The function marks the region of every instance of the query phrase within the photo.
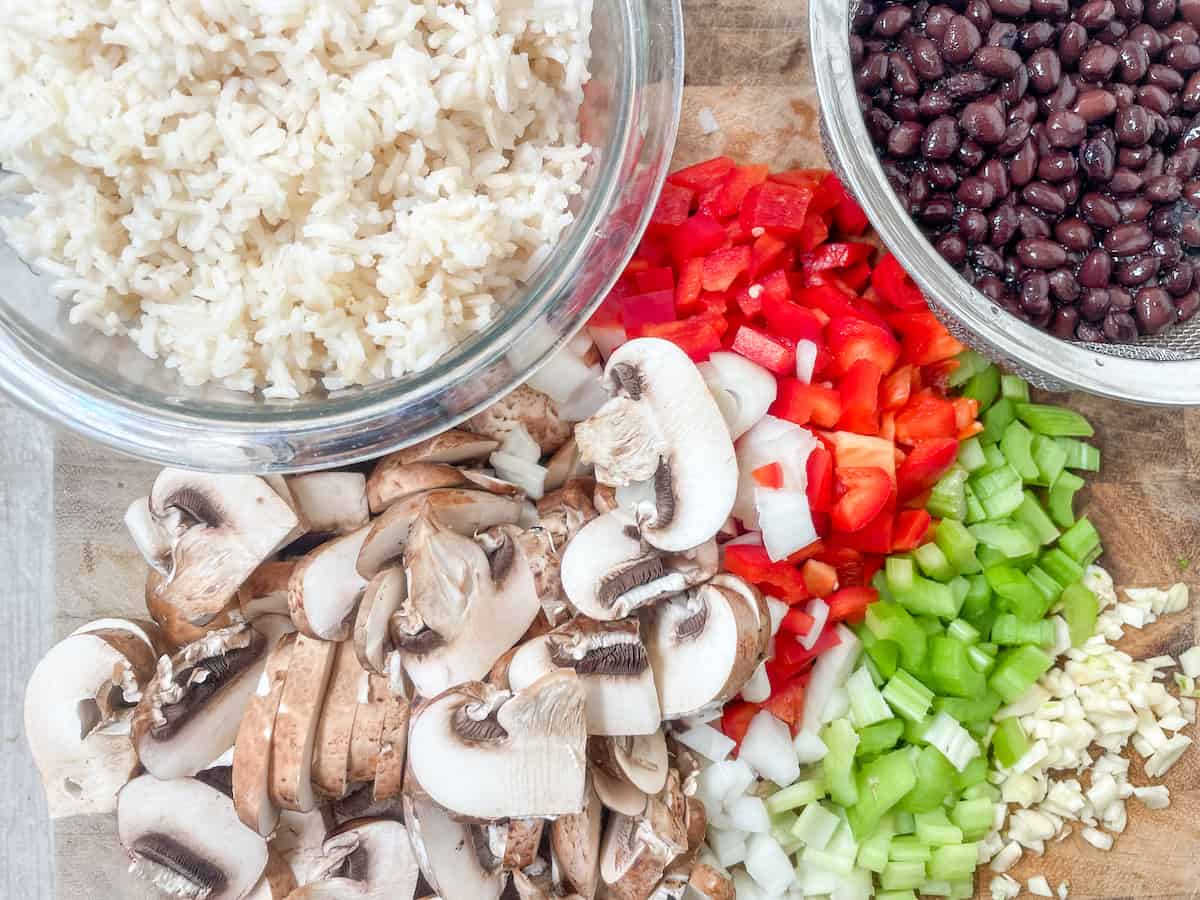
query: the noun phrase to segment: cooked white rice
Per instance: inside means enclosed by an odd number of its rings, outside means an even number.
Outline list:
[[[32,264],[55,277],[55,293],[72,304],[71,319],[130,339],[193,384],[208,382],[292,398],[321,384],[332,390],[421,369],[496,317],[505,298],[533,270],[572,219],[567,203],[578,192],[589,149],[579,141],[577,118],[589,62],[591,0],[0,0],[0,163],[10,174],[0,190],[24,194],[28,214],[0,221],[9,242]]]

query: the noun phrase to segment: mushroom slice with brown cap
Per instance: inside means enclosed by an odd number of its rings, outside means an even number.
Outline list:
[[[683,797],[684,807],[683,817],[686,833],[687,849],[673,860],[665,870],[663,884],[674,886],[674,892],[682,893],[683,888],[692,876],[696,861],[706,839],[707,821],[706,811],[702,802],[693,797]]]
[[[357,698],[364,672],[350,642],[340,642],[336,647],[327,689],[321,703],[314,738],[310,782],[323,797],[339,799],[347,794],[350,788],[349,769],[349,754],[353,724],[357,709]]]
[[[734,900],[736,893],[733,882],[724,872],[706,862],[695,862],[688,883],[689,888],[708,900]]]
[[[737,490],[738,472],[733,444],[721,413],[694,363],[676,346],[662,339],[645,338],[628,341],[610,356],[605,369],[605,381],[613,397],[590,418],[576,426],[576,437],[583,461],[595,463],[597,480],[615,487],[650,481],[653,489],[652,502],[639,521],[646,542],[666,551],[680,551],[699,545],[715,535],[731,511]]]
[[[364,672],[360,681],[348,759],[350,781],[355,783],[372,781],[377,770],[389,700],[391,696],[387,677],[372,675]]]
[[[127,632],[137,638],[150,649],[154,659],[170,651],[171,645],[159,626],[153,621],[139,618],[105,617],[88,622],[76,628],[71,634],[82,634],[113,630],[121,632]]]
[[[552,536],[558,546],[563,547],[589,522],[598,516],[593,500],[595,482],[589,478],[577,478],[566,482],[563,486],[539,500],[536,506],[540,526]]]
[[[172,545],[171,536],[162,525],[151,513],[150,499],[147,495],[131,502],[124,515],[124,521],[128,531],[137,548],[152,570],[165,577],[170,575],[172,563]]]
[[[662,791],[667,782],[670,770],[670,761],[664,732],[660,728],[651,733],[636,735],[632,734],[608,738],[606,742],[615,770],[631,783],[647,794],[656,794]]]
[[[603,623],[579,617],[546,635],[524,643],[513,657],[507,672],[512,690],[522,690],[547,673],[559,668],[573,669],[578,675],[585,694],[588,733],[596,735],[630,735],[656,733],[661,723],[657,694],[647,652],[640,638],[638,621],[632,619]]]
[[[573,437],[556,450],[546,464],[547,471],[545,489],[549,492],[557,490],[573,479],[590,478],[592,471],[592,466],[582,461],[577,441]]]
[[[164,469],[157,478],[150,494],[149,509],[154,519],[171,538],[171,562],[169,578],[159,592],[164,601],[176,607],[192,624],[204,624],[234,599],[237,589],[267,557],[292,538],[301,521],[296,514],[261,477],[241,475],[217,475]]]
[[[769,608],[762,592],[739,577],[723,571],[711,578],[710,582],[713,586],[733,591],[742,597],[749,608],[753,611],[758,623],[758,643],[764,654],[771,637],[771,620]]]
[[[322,883],[348,881],[358,886],[359,893],[350,892],[344,895],[384,900],[412,900],[418,883],[419,870],[407,829],[402,823],[393,820],[376,818],[355,820],[338,827],[325,841],[322,847],[322,864],[314,879],[297,893],[303,897],[344,896],[338,893],[322,894],[318,888]]]
[[[381,464],[394,459],[400,464],[406,465],[416,462],[428,462],[458,464],[481,460],[485,458],[498,447],[499,441],[462,429],[453,428],[421,442],[397,451],[381,460]]]
[[[502,540],[490,560],[480,545],[444,524],[437,507],[426,507],[414,524],[404,553],[408,577],[408,598],[393,618],[392,639],[401,652],[403,667],[421,695],[429,698],[453,685],[483,677],[499,657],[517,642],[541,610],[530,567],[521,547],[513,540]]]
[[[279,816],[279,809],[271,800],[269,790],[270,782],[271,742],[279,703],[291,658],[295,637],[286,634],[269,654],[258,684],[243,713],[236,737],[232,769],[232,789],[234,804],[240,820],[261,835],[268,836],[275,827]]]
[[[366,488],[366,478],[362,473],[343,471],[320,471],[289,477],[288,482],[299,516],[306,524],[310,533],[325,534],[346,534],[362,527],[370,518]]]
[[[377,802],[398,798],[401,793],[405,768],[410,707],[408,701],[391,693],[387,699],[379,753],[373,788],[373,797]]]
[[[545,394],[527,385],[521,385],[464,423],[472,432],[502,442],[515,427],[522,426],[539,446],[542,455],[553,454],[572,436],[572,425],[561,417],[553,400]]]
[[[356,615],[353,636],[353,648],[362,667],[376,674],[387,674],[387,655],[395,649],[389,631],[391,618],[402,606],[407,598],[407,577],[403,568],[397,565],[385,568],[371,578],[363,592]]]
[[[414,522],[427,510],[433,511],[443,526],[463,535],[470,535],[499,524],[515,524],[521,519],[524,501],[514,496],[501,496],[485,490],[451,488],[430,490],[404,499],[392,505],[374,521],[359,553],[357,568],[363,578],[369,579],[386,566],[402,558]]]
[[[394,503],[413,495],[438,488],[469,487],[472,483],[465,473],[455,466],[446,463],[420,462],[401,464],[386,457],[375,466],[366,484],[369,509],[372,514],[379,515]]]
[[[687,836],[682,822],[676,819],[667,805],[652,796],[643,815],[635,817],[616,814],[610,817],[602,842],[600,870],[601,878],[606,886],[606,895],[617,900],[646,900],[654,892],[670,862],[687,848]]]
[[[160,657],[156,675],[146,688],[132,719],[132,739],[144,768],[161,779],[191,775],[203,769],[233,745],[244,710],[257,687],[269,652],[281,636],[291,630],[290,621],[277,616],[263,616],[252,625],[242,624],[211,632],[170,657]]]
[[[290,612],[298,630],[311,637],[329,641],[340,641],[349,638],[357,603],[367,582],[356,570],[358,555],[370,530],[370,525],[327,542],[310,551],[294,568],[288,584],[288,599]]]
[[[259,566],[238,590],[238,603],[242,616],[248,621],[252,621],[261,615],[267,614],[289,616],[288,589],[290,578],[297,564],[297,560],[270,560]]]
[[[299,811],[309,811],[317,804],[311,778],[312,758],[321,709],[338,644],[314,639],[300,633],[296,638],[277,712],[271,746],[271,799],[279,807]]]
[[[490,827],[503,831],[503,846],[502,867],[511,871],[525,869],[535,863],[546,823],[546,819],[536,818],[514,818],[505,823],[498,824]]]
[[[599,880],[599,863],[603,812],[601,802],[589,780],[583,809],[580,813],[558,817],[550,824],[550,844],[553,861],[557,864],[564,886],[587,900],[594,898]]]
[[[253,889],[266,869],[268,854],[266,840],[239,821],[230,797],[194,778],[159,779],[144,774],[122,788],[117,798],[117,823],[120,840],[131,859],[131,871],[169,896],[202,900],[241,900]]]
[[[163,635],[173,648],[178,648],[198,640],[212,631],[227,628],[240,622],[241,618],[238,598],[231,600],[229,604],[203,625],[192,624],[175,605],[163,599],[167,579],[152,567],[147,572],[144,594],[146,609]]]
[[[477,682],[458,685],[426,703],[416,712],[410,725],[409,774],[432,799],[456,815],[482,819],[547,816],[575,813],[582,809],[586,774],[584,692],[575,673],[563,669],[547,675],[521,692],[510,694]]]
[[[604,807],[614,812],[629,816],[641,815],[645,810],[649,796],[622,775],[607,771],[599,765],[593,764],[590,771],[596,793]]]
[[[709,583],[661,604],[654,611],[646,641],[657,686],[664,719],[673,719],[695,714],[704,709],[724,702],[737,693],[750,677],[765,651],[757,610],[741,592]]]
[[[269,847],[283,857],[293,872],[298,883],[303,885],[311,881],[324,870],[323,843],[334,825],[334,820],[329,807],[319,806],[307,812],[280,810],[278,823],[270,839]]]
[[[507,884],[508,876],[488,846],[480,826],[458,822],[420,790],[406,788],[403,799],[405,821],[408,826],[414,852],[424,878],[442,900],[498,900]]]
[[[299,885],[291,868],[279,853],[268,847],[268,856],[265,869],[259,881],[244,900],[286,900]]]

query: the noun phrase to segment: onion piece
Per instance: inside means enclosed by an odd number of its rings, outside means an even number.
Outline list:
[[[737,441],[736,448],[739,472],[738,490],[732,513],[748,530],[759,530],[759,523],[755,492],[759,487],[753,476],[754,469],[777,462],[782,470],[782,488],[789,491],[804,492],[807,486],[807,461],[818,440],[809,430],[767,414],[748,432]]]
[[[814,620],[806,635],[798,639],[804,650],[812,650],[824,629],[830,612],[828,604],[821,597],[813,597],[805,607],[805,612]]]
[[[795,347],[796,361],[796,376],[799,381],[808,384],[811,380],[818,352],[817,345],[812,341],[805,339],[798,340]]]
[[[744,761],[762,777],[779,785],[788,785],[799,778],[799,764],[791,742],[790,730],[787,725],[767,710],[762,710],[754,716],[742,742],[739,754],[739,761]]]
[[[762,703],[769,699],[771,692],[771,687],[764,662],[757,667],[749,679],[742,687],[741,695],[744,700],[754,703]]]
[[[808,686],[800,730],[814,732],[818,730],[826,706],[834,690],[846,681],[858,660],[861,642],[852,631],[840,623],[836,627],[840,643],[819,656],[814,665]]]
[[[828,752],[827,747],[816,732],[800,730],[793,740],[793,748],[797,754],[799,762],[803,765],[816,763],[823,759]]]
[[[801,490],[786,490],[758,487],[754,491],[754,501],[763,541],[769,557],[773,562],[782,560],[817,540],[818,536],[813,523],[807,494]]]
[[[773,838],[765,834],[756,834],[750,838],[748,843],[745,864],[747,872],[768,896],[777,896],[787,891],[795,875],[795,870],[788,856]]]
[[[680,743],[715,763],[725,761],[737,745],[734,741],[718,730],[706,724],[699,724],[677,734],[677,739]]]
[[[708,360],[697,367],[726,418],[732,438],[736,440],[760,421],[776,398],[777,384],[775,377],[763,367],[737,354],[725,350],[711,353]]]
[[[748,833],[756,834],[769,832],[771,828],[771,821],[764,802],[760,797],[749,795],[735,799],[729,806],[729,813],[734,829]]]

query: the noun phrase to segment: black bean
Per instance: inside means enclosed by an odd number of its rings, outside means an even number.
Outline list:
[[[1190,180],[1183,185],[1181,192],[1184,200],[1190,205],[1195,208],[1200,209],[1200,180]]]
[[[1044,181],[1033,181],[1022,189],[1021,195],[1025,202],[1037,209],[1055,216],[1060,215],[1065,211],[1067,204],[1060,190],[1054,186]]]
[[[1147,143],[1151,135],[1151,126],[1148,112],[1144,107],[1132,105],[1117,110],[1114,126],[1114,131],[1120,144],[1129,147],[1139,147]]]
[[[1154,287],[1140,289],[1135,296],[1134,310],[1142,333],[1152,335],[1160,332],[1175,322],[1176,312],[1170,296],[1164,289]]]
[[[927,176],[922,172],[918,172],[910,179],[908,190],[910,199],[919,207],[924,205],[931,195],[931,190]]]
[[[940,255],[953,265],[960,265],[966,258],[967,247],[962,238],[956,235],[947,235],[939,240],[936,247]]]
[[[988,0],[990,6],[995,14],[1013,18],[1018,18],[1024,16],[1029,12],[1031,5],[1030,0]]]
[[[1113,261],[1110,255],[1102,249],[1097,248],[1087,255],[1080,264],[1077,276],[1078,281],[1081,286],[1089,288],[1103,288],[1107,286],[1110,280],[1113,266]]]
[[[1073,272],[1066,268],[1053,271],[1049,277],[1051,294],[1059,301],[1065,303],[1072,303],[1080,296],[1080,287]]]
[[[970,176],[962,180],[956,193],[957,199],[966,207],[977,210],[990,208],[995,202],[997,198],[996,189],[992,183],[979,176]]]
[[[1116,165],[1115,153],[1102,138],[1094,138],[1086,141],[1081,145],[1080,154],[1080,163],[1084,173],[1092,179],[1101,182],[1107,182],[1112,176]]]
[[[1146,0],[1145,17],[1148,23],[1155,27],[1160,28],[1166,25],[1174,19],[1176,8],[1176,0]]]
[[[1077,218],[1062,219],[1054,227],[1054,235],[1057,241],[1071,250],[1082,252],[1090,250],[1093,246],[1094,242],[1091,230],[1085,222]]]
[[[1002,247],[1007,245],[1017,233],[1019,222],[1019,218],[1015,208],[1008,203],[1004,203],[993,210],[990,219],[990,243],[995,247]]]
[[[1101,324],[1082,321],[1076,326],[1074,338],[1077,342],[1092,343],[1104,342],[1105,338]]]
[[[985,162],[979,171],[978,176],[991,183],[998,197],[1003,197],[1009,193],[1009,182],[1007,172],[1004,166],[999,160],[992,159]]]
[[[1186,74],[1190,73],[1200,68],[1200,45],[1195,44],[1175,43],[1166,50],[1163,56],[1163,61],[1177,71]]]
[[[1122,22],[1112,21],[1091,33],[1092,37],[1097,41],[1114,46],[1118,45],[1125,37],[1128,31],[1126,27]]]
[[[994,145],[1002,142],[1006,129],[1005,117],[999,102],[976,101],[968,104],[964,109],[960,119],[963,131],[973,140],[982,145]]]
[[[1110,308],[1125,311],[1132,309],[1134,299],[1132,294],[1124,288],[1114,285],[1109,287]]]
[[[999,302],[1006,293],[1006,288],[1003,282],[999,279],[992,275],[985,275],[977,280],[975,285],[978,290],[994,302]]]
[[[1194,268],[1189,264],[1174,266],[1163,272],[1159,279],[1159,285],[1173,296],[1177,297],[1187,293],[1191,289],[1194,279]]]
[[[1078,72],[1085,81],[1098,82],[1106,81],[1112,73],[1119,60],[1119,52],[1114,48],[1106,44],[1092,43],[1084,52],[1078,64]]]
[[[1078,310],[1082,319],[1093,322],[1103,319],[1109,310],[1110,306],[1110,300],[1109,291],[1105,289],[1090,289],[1082,294],[1078,302]]]
[[[1079,115],[1073,112],[1065,110],[1060,110],[1050,114],[1046,121],[1046,133],[1051,146],[1059,148],[1071,148],[1077,146],[1085,137],[1087,130],[1087,122]]]
[[[887,77],[888,71],[888,55],[880,53],[876,53],[868,57],[859,69],[857,79],[857,83],[861,89],[869,91],[879,87]]]
[[[1117,83],[1112,83],[1107,86],[1109,90],[1117,101],[1118,110],[1135,102],[1136,98],[1136,91],[1129,85]]]
[[[1135,287],[1144,284],[1158,274],[1161,261],[1153,255],[1143,255],[1122,263],[1115,268],[1114,276],[1119,283],[1128,287]]]
[[[962,142],[956,155],[958,162],[969,169],[973,169],[980,165],[986,157],[986,153],[980,145],[970,140],[966,140]]]
[[[1157,237],[1151,245],[1151,252],[1161,259],[1165,267],[1173,266],[1182,259],[1182,247],[1176,239]]]
[[[919,150],[924,129],[919,122],[902,122],[891,131],[887,139],[887,150],[894,156],[905,158],[915,155]]]
[[[1169,116],[1179,104],[1177,98],[1168,93],[1160,87],[1153,85],[1144,85],[1137,88],[1136,100],[1139,105],[1162,116]]]
[[[1044,238],[1030,238],[1019,241],[1016,248],[1019,259],[1022,263],[1030,268],[1048,270],[1060,267],[1067,260],[1067,252],[1062,246],[1051,240]]]
[[[988,235],[988,221],[986,216],[977,210],[967,210],[959,217],[958,226],[958,232],[960,236],[968,246],[974,246],[986,242]]]
[[[1077,22],[1071,22],[1064,27],[1058,39],[1058,49],[1061,62],[1069,67],[1076,65],[1083,53],[1088,41],[1087,30]]]
[[[1116,310],[1110,310],[1103,321],[1103,332],[1108,341],[1115,343],[1125,343],[1135,341],[1138,335],[1137,325],[1133,317],[1127,313]]]
[[[1012,50],[994,46],[986,46],[979,49],[973,57],[973,64],[979,70],[991,76],[1008,79],[1013,76],[1022,62],[1019,54]]]
[[[1082,191],[1082,180],[1077,176],[1061,183],[1060,188],[1066,201],[1069,205],[1073,205],[1077,203]]]
[[[1057,53],[1050,48],[1044,47],[1031,54],[1026,63],[1029,72],[1030,86],[1035,93],[1042,94],[1048,94],[1056,88],[1062,76],[1061,63]]]
[[[1135,85],[1145,76],[1150,64],[1149,55],[1143,46],[1138,42],[1128,39],[1121,42],[1119,50],[1120,61],[1118,71],[1118,77],[1126,84]]]
[[[1200,148],[1200,114],[1197,114],[1187,125],[1185,129],[1179,136],[1179,145],[1184,148]]]
[[[921,208],[919,215],[920,220],[924,223],[931,226],[939,226],[947,224],[953,220],[955,208],[954,199],[950,195],[938,194],[930,197]]]
[[[1186,112],[1195,112],[1200,110],[1200,73],[1193,73],[1189,78],[1179,98],[1179,105],[1182,110]]]
[[[987,33],[993,22],[992,10],[985,0],[968,0],[963,14],[973,22],[981,34]]]
[[[1033,207],[1025,204],[1016,207],[1018,219],[1018,230],[1022,238],[1047,238],[1051,236],[1052,230],[1048,221]]]
[[[976,24],[965,16],[956,15],[949,22],[941,40],[941,48],[944,59],[948,62],[955,64],[960,64],[968,61],[983,42]]]
[[[913,68],[922,79],[929,81],[941,78],[944,73],[944,63],[935,43],[930,39],[923,37],[916,37],[909,46]]]
[[[1068,0],[1032,0],[1032,12],[1038,15],[1053,18],[1061,18],[1066,16],[1069,12],[1069,4]]]
[[[1118,199],[1117,204],[1122,216],[1122,222],[1126,224],[1144,222],[1151,212],[1153,208],[1149,201],[1142,197],[1130,197]]]
[[[1027,94],[1029,83],[1029,77],[1027,67],[1022,63],[1011,78],[1003,82],[1000,89],[1000,97],[1007,103],[1014,105],[1019,103]]]
[[[932,121],[926,129],[922,144],[922,153],[926,158],[934,160],[945,160],[951,158],[958,149],[960,142],[960,137],[957,124],[954,119],[948,116],[943,116]]]
[[[925,34],[934,40],[940,42],[949,23],[956,14],[949,6],[939,5],[931,7],[924,18]]]
[[[931,119],[944,115],[953,109],[953,100],[941,90],[934,88],[925,92],[918,101],[918,109],[923,118]]]
[[[1145,191],[1145,198],[1155,204],[1175,202],[1182,194],[1183,183],[1179,177],[1171,175],[1160,175],[1146,182]]]
[[[941,87],[952,99],[964,99],[978,97],[990,91],[995,82],[994,79],[980,72],[966,71],[961,71],[944,79],[941,83]]]
[[[889,108],[893,117],[900,121],[911,122],[919,121],[921,118],[918,102],[910,97],[899,97],[892,102]]]
[[[888,7],[877,15],[873,24],[873,33],[883,37],[893,37],[901,32],[912,21],[913,13],[910,7],[900,4],[896,4]]]
[[[1039,159],[1036,147],[1032,139],[1027,139],[1012,157],[1009,166],[1009,177],[1013,187],[1022,187],[1031,181],[1036,171]]]
[[[1184,78],[1182,74],[1169,66],[1158,64],[1150,66],[1146,77],[1147,83],[1160,86],[1171,93],[1178,93],[1184,86]]]
[[[1118,107],[1115,97],[1110,93],[1101,89],[1090,89],[1082,92],[1077,98],[1073,107],[1073,112],[1085,122],[1089,124],[1103,120],[1114,113]]]
[[[1115,5],[1109,0],[1090,0],[1076,10],[1074,18],[1080,24],[1089,30],[1097,29],[1111,22],[1116,16]]]
[[[1152,214],[1148,223],[1154,236],[1174,239],[1179,237],[1182,225],[1182,220],[1177,208],[1173,207],[1160,207]]]
[[[1117,15],[1122,21],[1137,24],[1143,16],[1144,6],[1143,0],[1115,0],[1114,3]]]
[[[1179,239],[1183,245],[1192,248],[1196,248],[1200,247],[1200,215],[1193,213],[1184,217],[1181,222],[1179,230]]]
[[[1175,301],[1177,320],[1181,322],[1187,321],[1192,318],[1200,307],[1200,291],[1193,290]]]
[[[1048,116],[1052,111],[1069,111],[1079,93],[1075,82],[1071,77],[1065,77],[1060,81],[1055,90],[1041,100]]]
[[[1107,188],[1110,193],[1116,196],[1125,196],[1137,193],[1142,187],[1144,180],[1139,173],[1119,166],[1114,172],[1112,177],[1108,182]]]
[[[1053,334],[1061,339],[1068,339],[1073,338],[1078,320],[1078,310],[1072,306],[1063,306],[1056,310],[1050,325],[1050,329]]]
[[[977,269],[998,273],[1003,271],[1005,262],[1003,256],[993,248],[989,246],[975,246],[970,251],[971,258]]]
[[[1120,210],[1115,202],[1102,194],[1093,192],[1084,195],[1081,200],[1079,206],[1081,214],[1084,220],[1094,227],[1105,228],[1112,228],[1120,223]]]
[[[1105,236],[1102,242],[1104,249],[1113,254],[1120,255],[1126,255],[1140,253],[1148,249],[1152,241],[1151,230],[1143,224],[1120,224],[1109,231]]]
[[[926,167],[926,174],[931,184],[942,189],[954,188],[959,182],[959,174],[953,165],[949,163],[934,163]]]
[[[1069,180],[1077,173],[1077,160],[1073,153],[1066,151],[1056,151],[1040,157],[1036,174],[1038,178],[1056,184]]]
[[[1018,32],[1016,25],[1007,22],[995,21],[989,29],[986,38],[986,45],[1002,49],[1011,49],[1017,44]]]

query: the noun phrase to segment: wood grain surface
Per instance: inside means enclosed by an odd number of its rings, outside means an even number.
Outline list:
[[[683,165],[720,153],[782,168],[825,164],[817,137],[816,98],[807,54],[806,3],[801,0],[685,0],[688,47],[685,100],[675,164]],[[1096,425],[1105,467],[1083,494],[1084,507],[1102,533],[1108,551],[1104,561],[1121,585],[1165,585],[1181,579],[1200,589],[1200,411],[1185,413],[1123,406],[1080,396],[1058,398],[1087,414]],[[147,490],[155,470],[69,437],[59,437],[53,492],[57,517],[55,638],[89,618],[140,611],[143,567],[120,522],[126,504]],[[1191,753],[1167,777],[1173,800],[1170,809],[1150,813],[1131,800],[1129,827],[1112,852],[1103,853],[1073,837],[1051,847],[1044,858],[1024,861],[1012,874],[1022,879],[1044,873],[1053,886],[1066,879],[1074,898],[1183,898],[1200,896],[1200,753]],[[144,896],[128,882],[110,817],[87,817],[55,822],[57,898],[108,900]],[[1122,645],[1135,655],[1176,654],[1192,645],[1196,632],[1195,611],[1166,618]],[[714,113],[721,131],[702,135],[698,115],[705,107]]]

